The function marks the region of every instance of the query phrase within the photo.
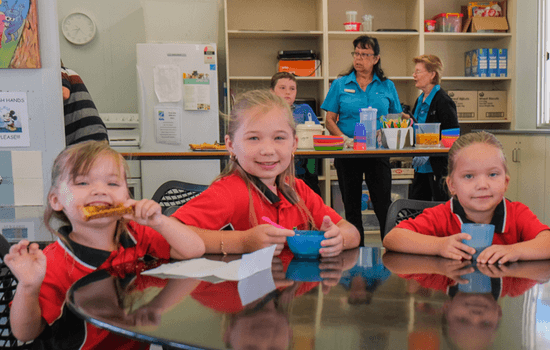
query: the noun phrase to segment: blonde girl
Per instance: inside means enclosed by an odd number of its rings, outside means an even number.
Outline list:
[[[464,259],[469,260],[476,251],[462,242],[463,239],[469,240],[472,236],[461,232],[461,223],[476,223],[493,224],[495,228],[493,244],[480,253],[477,262],[490,264],[512,262],[519,260],[540,260],[550,258],[550,228],[540,222],[527,206],[519,202],[512,202],[504,198],[510,179],[502,146],[495,136],[486,132],[464,134],[454,143],[449,152],[448,176],[446,180],[452,198],[448,202],[425,210],[420,216],[402,222],[389,232],[382,242],[387,249],[402,252],[442,256],[453,259]]]
[[[277,245],[276,255],[282,252],[287,236],[293,235],[292,228],[305,229],[318,228],[325,232],[325,239],[320,252],[322,256],[336,256],[343,250],[356,247],[359,243],[359,235],[357,230],[323,202],[302,180],[294,178],[294,153],[297,147],[297,140],[292,113],[288,104],[280,97],[267,90],[255,90],[242,94],[237,100],[231,111],[225,143],[230,154],[230,161],[228,165],[207,190],[178,210],[174,216],[195,229],[205,242],[207,253],[242,253],[251,252],[273,244]],[[286,229],[281,229],[265,223],[261,218],[268,217]]]
[[[43,333],[56,334],[54,330],[62,330],[74,325],[75,320],[64,306],[66,292],[74,282],[95,270],[123,263],[134,262],[148,255],[163,259],[187,259],[204,255],[204,244],[198,236],[179,221],[162,215],[159,204],[146,198],[139,201],[131,199],[126,181],[126,161],[104,141],[86,141],[66,148],[55,160],[52,171],[52,183],[44,216],[45,225],[60,238],[41,251],[35,243],[31,244],[25,240],[11,247],[5,261],[19,281],[11,310],[10,320],[13,333],[21,342],[35,339],[47,328],[53,331]],[[112,348],[112,335],[85,322],[86,337],[74,340],[77,348],[88,346],[100,348]],[[83,206],[115,206],[120,204],[133,208],[133,213],[90,220],[86,220],[82,210]],[[52,229],[51,222],[54,216],[64,224],[57,231]],[[136,347],[144,346],[136,342]]]

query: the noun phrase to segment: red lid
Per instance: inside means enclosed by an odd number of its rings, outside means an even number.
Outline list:
[[[463,17],[463,14],[461,13],[441,13],[433,17],[434,20],[440,17],[446,17],[444,18],[455,17]]]

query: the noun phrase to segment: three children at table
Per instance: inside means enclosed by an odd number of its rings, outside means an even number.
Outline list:
[[[476,250],[461,242],[472,238],[468,234],[460,232],[462,223],[475,223],[492,224],[496,227],[492,245],[481,252],[477,260],[482,263],[499,264],[521,260],[541,260],[550,258],[550,228],[540,222],[527,206],[519,202],[512,202],[504,198],[510,179],[502,146],[495,136],[486,132],[464,134],[454,143],[448,154],[449,162],[448,176],[446,182],[452,197],[450,201],[432,208],[426,209],[415,218],[401,222],[387,234],[382,243],[388,249],[401,252],[444,256],[453,259],[471,259]]]

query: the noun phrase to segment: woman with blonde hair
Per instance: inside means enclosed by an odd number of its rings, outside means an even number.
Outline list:
[[[416,87],[422,91],[415,103],[412,112],[415,120],[419,123],[440,123],[440,130],[459,128],[456,106],[453,99],[440,87],[443,64],[439,57],[432,55],[422,55],[414,58],[415,68],[413,75]],[[446,175],[447,163],[447,157],[414,157],[413,162],[415,173],[410,195],[410,199],[442,201],[449,199],[443,179]]]

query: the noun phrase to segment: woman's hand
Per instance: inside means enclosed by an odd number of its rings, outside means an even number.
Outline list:
[[[471,260],[474,253],[475,255],[475,249],[461,242],[464,239],[470,240],[471,236],[466,233],[459,233],[446,237],[442,237],[438,242],[438,254],[443,257],[458,260],[463,259],[467,260]]]
[[[340,254],[344,248],[344,240],[339,227],[333,223],[328,215],[323,217],[323,222],[320,229],[321,231],[325,231],[324,235],[325,239],[321,243],[322,248],[320,249],[320,253],[322,257],[332,257]]]
[[[37,243],[31,243],[25,239],[10,247],[9,253],[4,257],[4,261],[16,278],[17,278],[19,286],[26,288],[34,288],[39,290],[41,284],[44,279],[46,272],[47,261],[46,257],[40,249]]]
[[[268,224],[262,224],[245,231],[245,248],[246,252],[252,252],[276,244],[277,246],[274,255],[276,256],[280,254],[284,247],[284,243],[286,242],[286,237],[293,236],[295,234],[293,230],[284,229],[280,229]]]

